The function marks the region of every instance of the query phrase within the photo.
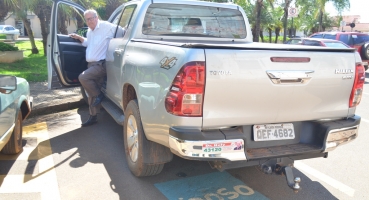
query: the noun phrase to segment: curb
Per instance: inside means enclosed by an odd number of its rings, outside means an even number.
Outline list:
[[[81,107],[79,106],[87,105],[85,101],[82,98],[81,100],[72,102],[68,102],[51,106],[45,107],[36,108],[32,108],[32,110],[28,118],[31,118],[37,116],[49,114],[59,112],[65,111],[77,108]]]

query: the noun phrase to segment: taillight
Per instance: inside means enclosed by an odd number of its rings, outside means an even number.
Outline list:
[[[354,107],[358,105],[360,103],[363,92],[363,87],[365,80],[365,71],[363,66],[362,63],[358,63],[356,64],[355,77],[354,84],[352,89],[350,98],[349,103],[350,107]]]
[[[165,106],[168,113],[179,116],[202,116],[203,103],[205,80],[205,62],[189,62],[184,65],[180,70],[175,77],[168,93],[165,100]]]

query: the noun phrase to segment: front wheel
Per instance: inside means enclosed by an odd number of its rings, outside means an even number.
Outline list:
[[[148,164],[146,161],[150,160],[149,156],[153,156],[153,154],[144,151],[144,148],[149,148],[151,141],[148,141],[144,133],[141,121],[141,118],[138,105],[137,100],[131,100],[128,104],[125,112],[124,131],[124,143],[126,159],[130,170],[135,176],[139,177],[146,176],[150,176],[158,174],[163,170],[164,164],[158,163],[152,164]]]
[[[8,142],[4,147],[2,150],[2,153],[7,154],[16,154],[20,152],[23,148],[22,143],[22,113],[20,109],[18,112],[18,114],[16,120],[14,129],[12,133],[11,137]]]

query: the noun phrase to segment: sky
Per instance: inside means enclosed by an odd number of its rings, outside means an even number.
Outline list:
[[[368,12],[369,5],[369,1],[367,0],[350,0],[350,9],[343,12],[342,15],[359,15],[361,16],[360,23],[369,23],[369,10]],[[326,11],[331,15],[329,16],[334,16],[338,15],[338,14],[333,5],[334,4],[328,3],[326,6]]]

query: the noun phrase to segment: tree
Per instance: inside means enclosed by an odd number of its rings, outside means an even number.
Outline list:
[[[285,0],[283,8],[284,12],[283,25],[284,32],[283,37],[283,42],[287,41],[286,40],[287,28],[288,13],[288,10],[290,6],[290,4],[292,0]]]
[[[41,32],[43,45],[44,53],[45,57],[47,54],[47,37],[49,33],[49,29],[48,25],[50,22],[51,13],[52,1],[50,0],[31,0],[32,2],[30,6],[32,11],[36,14],[39,19],[41,28]]]
[[[10,10],[8,5],[3,1],[5,0],[0,0],[0,21],[4,21],[5,17],[7,17]]]
[[[27,11],[30,7],[30,5],[31,1],[23,0],[4,0],[4,1],[9,7],[16,15],[18,17],[22,20],[25,27],[27,31],[30,41],[32,49],[31,50],[32,54],[38,54],[39,51],[38,50],[36,46],[33,34],[33,32],[30,26],[30,23],[27,18]]]

